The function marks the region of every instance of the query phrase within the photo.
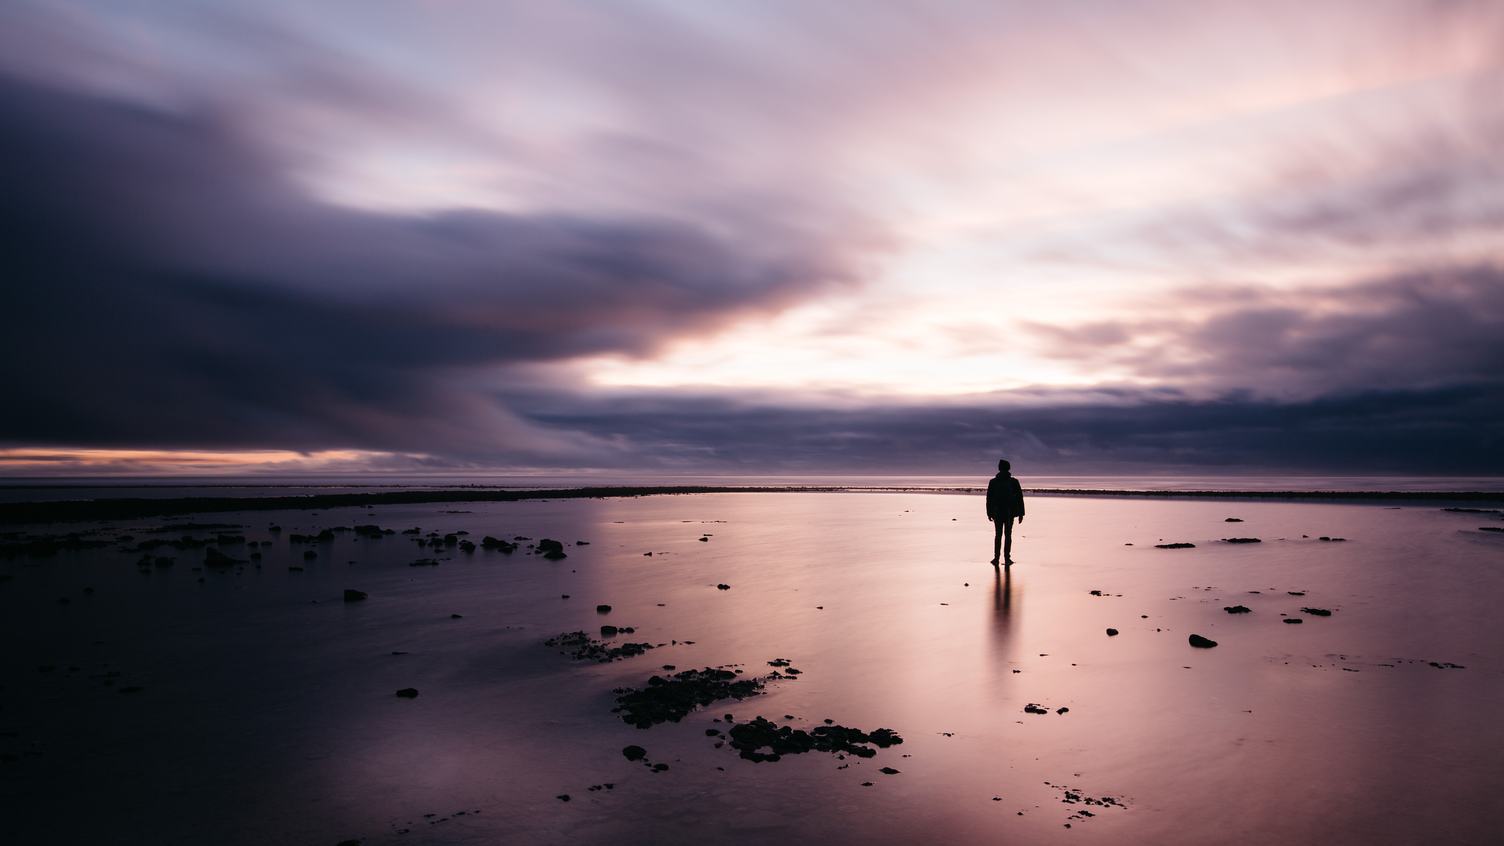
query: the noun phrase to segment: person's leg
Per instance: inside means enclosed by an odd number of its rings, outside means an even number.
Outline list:
[[[1003,559],[1005,563],[1012,563],[1011,554],[1011,539],[1013,523],[1013,518],[1009,517],[998,521],[1001,527],[1001,532],[1004,540],[1003,551]]]
[[[991,563],[998,564],[1000,560],[1000,553],[1004,529],[1004,521],[1000,519],[994,521],[995,534],[994,543],[994,555]]]

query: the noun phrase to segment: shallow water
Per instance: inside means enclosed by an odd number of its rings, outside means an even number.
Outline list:
[[[989,566],[991,534],[976,497],[915,494],[757,493],[212,516],[272,542],[259,569],[194,572],[202,552],[175,552],[176,566],[138,574],[134,554],[109,549],[0,560],[4,690],[0,690],[0,776],[10,842],[215,843],[399,843],[952,842],[1255,843],[1275,838],[1342,843],[1493,842],[1504,798],[1495,707],[1504,699],[1503,536],[1476,531],[1498,517],[1383,505],[1038,498],[1015,536],[1017,565],[1004,577]],[[611,714],[616,686],[641,686],[660,668],[737,664],[760,676],[774,657],[792,658],[802,677],[769,683],[766,694],[640,731]],[[704,735],[725,712],[808,727],[828,717],[846,726],[895,728],[906,741],[863,761],[816,752],[758,765]],[[343,534],[306,563],[287,533],[374,521],[384,527],[562,538],[570,557],[556,564],[519,552],[439,552],[440,567],[408,567],[422,552],[405,535],[367,541]],[[680,642],[611,665],[574,664],[541,641],[606,622],[637,627],[631,641]],[[622,758],[622,746],[637,743],[670,769],[658,774]],[[1066,787],[1124,807],[1062,804]],[[1191,631],[1220,641],[1211,651],[1187,646]],[[1194,541],[1196,549],[1155,550],[1160,541]],[[341,602],[346,587],[370,592],[366,602]],[[1262,537],[1260,544],[1217,543],[1233,535]],[[1300,613],[1302,605],[1334,610],[1326,619]]]

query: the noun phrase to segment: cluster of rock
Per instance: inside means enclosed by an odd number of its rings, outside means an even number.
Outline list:
[[[743,676],[740,670],[707,667],[703,669],[681,671],[666,677],[657,675],[650,677],[645,688],[619,688],[615,690],[617,706],[613,710],[627,723],[643,729],[665,722],[677,722],[696,709],[721,700],[733,699],[738,700],[762,694],[766,679]]]
[[[607,663],[641,655],[661,645],[642,642],[627,642],[619,644],[612,644],[593,638],[582,630],[564,633],[545,641],[545,645],[559,649],[560,653],[567,655],[573,660]],[[619,633],[631,633],[635,630],[631,627],[602,626],[602,637],[613,637]]]
[[[831,720],[807,730],[783,726],[759,716],[750,721],[734,725],[726,733],[726,741],[744,759],[756,762],[777,762],[783,755],[800,754],[816,751],[867,758],[873,757],[877,750],[902,743],[903,739],[891,729],[879,728],[869,732],[834,724]],[[706,729],[707,736],[720,736],[719,729]]]

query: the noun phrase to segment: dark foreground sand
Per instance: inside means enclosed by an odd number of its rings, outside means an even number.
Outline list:
[[[808,492],[372,506],[6,527],[0,557],[0,791],[6,798],[0,833],[10,843],[670,843],[711,842],[1492,843],[1500,826],[1504,617],[1504,534],[1499,513],[1384,504],[1037,498],[1017,538],[1019,563],[1006,577],[987,565],[991,537],[976,496]],[[720,686],[751,696],[714,702],[671,722],[657,699],[624,715],[613,711],[625,689],[650,690],[649,678],[709,667],[743,671]],[[868,733],[844,744],[754,763],[727,741],[758,715],[817,737],[826,720]],[[291,535],[362,524],[396,531],[299,542]],[[545,644],[574,630],[619,651],[618,661],[587,644]],[[561,540],[565,558],[549,561],[528,547],[544,537]],[[514,552],[460,546],[488,534],[519,545]],[[1188,645],[1192,632],[1218,642],[1208,650]],[[30,543],[71,530],[74,541]],[[635,630],[603,638],[602,625]]]

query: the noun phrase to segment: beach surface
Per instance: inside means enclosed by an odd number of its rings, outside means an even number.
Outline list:
[[[391,504],[0,527],[0,790],[8,799],[0,828],[12,843],[904,843],[914,842],[1325,843],[1494,843],[1504,808],[1503,729],[1495,711],[1504,698],[1504,520],[1495,505],[1420,503],[1034,497],[1015,537],[1015,567],[995,570],[980,496],[933,493],[755,492],[614,498]],[[778,751],[758,717],[791,729]],[[650,691],[682,689],[692,711]]]

